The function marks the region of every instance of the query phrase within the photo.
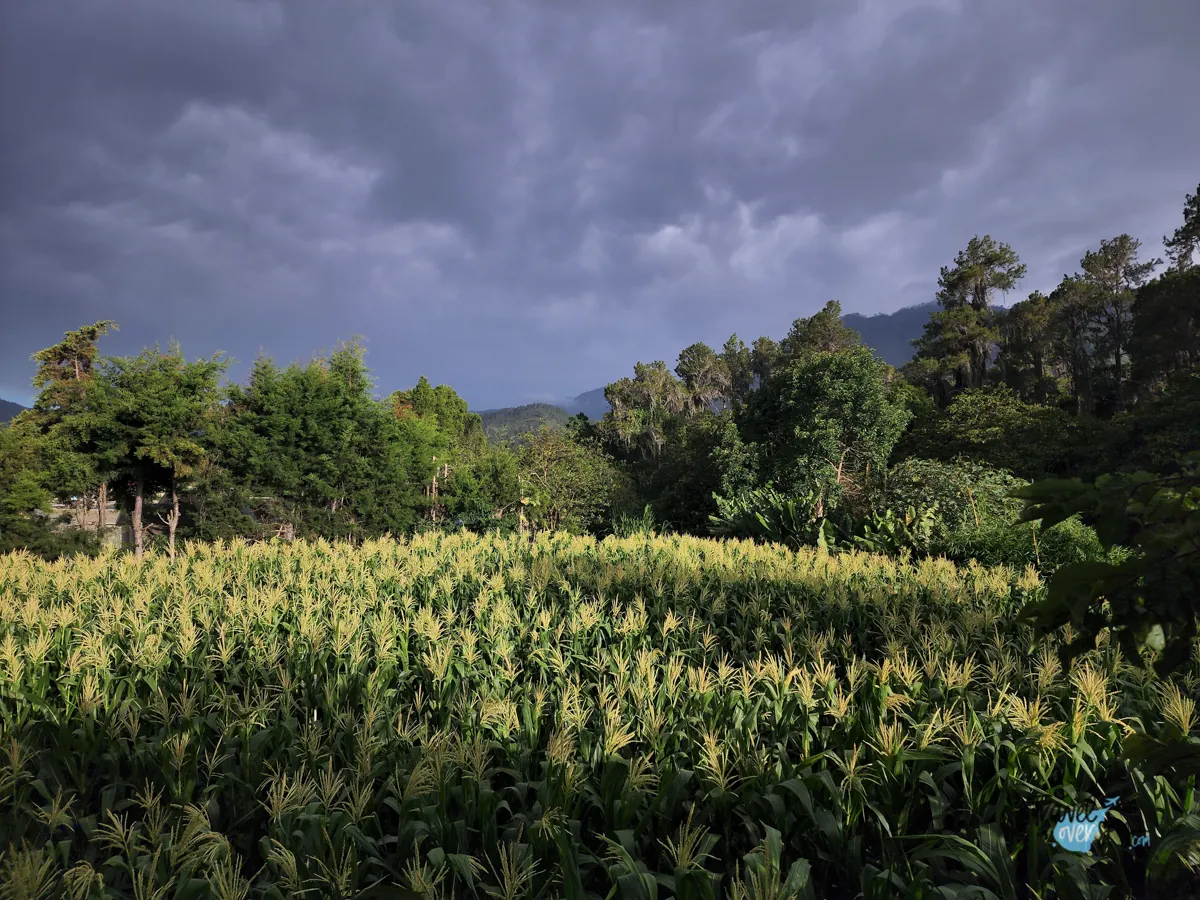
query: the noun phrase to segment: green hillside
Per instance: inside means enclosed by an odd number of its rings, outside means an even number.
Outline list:
[[[27,408],[17,403],[0,398],[0,423],[5,423],[9,421]]]
[[[509,440],[527,432],[535,431],[543,424],[553,427],[563,427],[570,416],[567,411],[557,406],[547,403],[536,403],[513,407],[479,412],[486,433],[491,440]]]

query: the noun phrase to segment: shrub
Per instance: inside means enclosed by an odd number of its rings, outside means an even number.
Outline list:
[[[640,515],[635,515],[627,511],[618,511],[614,513],[611,522],[611,534],[618,537],[647,536],[653,536],[659,532],[651,506],[646,503]],[[662,531],[668,530],[665,522]]]
[[[1031,564],[1043,573],[1049,573],[1068,563],[1109,560],[1109,553],[1101,544],[1095,531],[1075,517],[1043,530],[1038,523],[1012,523],[993,520],[979,526],[949,530],[931,546],[931,552],[964,564],[974,559],[985,565],[1006,565],[1020,569]]]
[[[939,523],[934,532],[935,537],[945,536],[948,532],[981,527],[993,522],[1012,523],[1018,519],[1024,503],[1011,492],[1027,483],[1004,470],[965,460],[949,462],[911,457],[891,468],[875,502],[876,509],[920,509],[936,505],[939,513]]]
[[[939,522],[938,507],[934,504],[919,510],[911,505],[902,515],[890,508],[882,513],[871,513],[860,525],[860,532],[852,537],[852,544],[870,552],[893,555],[906,551],[917,553],[926,553],[932,544],[933,534]]]
[[[710,517],[710,532],[716,536],[747,539],[783,544],[794,548],[804,546],[827,546],[835,541],[836,530],[828,518],[816,515],[817,497],[815,491],[800,497],[788,497],[769,485],[763,488],[744,491],[730,498],[714,495],[719,514]]]

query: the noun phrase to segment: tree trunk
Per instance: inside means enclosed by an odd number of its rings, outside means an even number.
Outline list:
[[[143,523],[142,519],[143,511],[144,481],[140,473],[136,480],[135,495],[131,521],[134,543],[135,558],[139,561],[143,558]]]
[[[107,484],[103,482],[99,485],[98,494],[98,511],[97,532],[102,538],[106,525],[107,491]]]
[[[437,509],[438,499],[438,483],[437,470],[435,469],[430,488],[431,503],[429,512],[431,521],[436,523],[438,519]]]
[[[175,539],[177,528],[180,518],[180,507],[175,473],[172,471],[171,486],[172,510],[167,520],[168,528],[168,549],[169,557],[173,562],[175,558]]]

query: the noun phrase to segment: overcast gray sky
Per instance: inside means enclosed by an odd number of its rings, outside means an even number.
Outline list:
[[[261,350],[281,362],[308,357],[358,333],[367,337],[368,359],[383,391],[410,386],[420,374],[453,385],[475,409],[572,395],[627,374],[636,360],[673,359],[686,343],[783,334],[791,320],[838,298],[846,311],[882,312],[932,299],[938,270],[976,232],[1011,243],[1030,268],[1019,294],[1050,287],[1102,238],[1129,231],[1155,256],[1200,177],[1197,0],[770,0],[425,0],[288,0],[274,3],[225,0],[40,0],[2,3],[0,19],[0,396],[28,402],[32,352],[81,324],[112,317],[122,328],[102,349],[119,354],[177,337],[189,358],[223,350],[238,358],[237,377]]]

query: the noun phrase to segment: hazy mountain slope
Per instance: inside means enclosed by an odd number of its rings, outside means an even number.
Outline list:
[[[0,398],[0,423],[8,422],[27,408],[17,403]]]
[[[920,337],[931,313],[938,308],[936,302],[932,301],[924,304],[903,308],[892,313],[869,316],[854,313],[842,316],[845,325],[859,332],[865,345],[869,346],[882,358],[893,366],[900,367],[912,359],[915,351],[910,341]]]
[[[485,432],[491,440],[506,440],[537,429],[544,424],[554,427],[562,427],[569,417],[569,413],[562,408],[548,403],[535,403],[526,405],[479,412]]]
[[[596,420],[601,418],[609,411],[610,407],[604,395],[605,388],[601,387],[581,394],[559,405],[572,415],[582,412],[586,414],[590,420]]]

